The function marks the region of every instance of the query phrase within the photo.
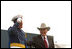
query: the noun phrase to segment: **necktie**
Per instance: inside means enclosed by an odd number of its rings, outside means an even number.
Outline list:
[[[45,48],[48,48],[48,46],[45,36],[44,39]]]

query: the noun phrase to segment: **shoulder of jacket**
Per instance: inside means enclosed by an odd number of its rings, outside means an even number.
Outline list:
[[[53,36],[48,35],[47,37],[51,39],[53,39],[55,37]]]
[[[11,27],[9,27],[8,30],[9,31],[13,28]]]

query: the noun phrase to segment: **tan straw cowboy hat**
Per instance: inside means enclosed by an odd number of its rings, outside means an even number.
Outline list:
[[[44,23],[42,23],[40,27],[36,28],[38,29],[41,30],[39,29],[44,29],[44,28],[48,30],[49,32],[50,28],[51,27],[46,27],[46,24]]]

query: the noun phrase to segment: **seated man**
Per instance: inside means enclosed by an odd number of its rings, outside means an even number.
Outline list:
[[[42,23],[40,28],[38,28],[40,32],[40,35],[34,37],[32,38],[34,39],[27,44],[36,48],[54,48],[54,44],[53,37],[51,36],[47,36],[46,34],[48,30],[49,32],[50,28],[51,27],[45,27],[47,26],[43,23]]]
[[[10,44],[10,48],[25,48],[26,46],[25,34],[23,30],[21,30],[23,24],[22,21],[22,16],[20,15],[16,15],[18,16],[13,17],[12,22],[13,20],[14,24],[12,28],[11,26],[8,30],[9,38]]]

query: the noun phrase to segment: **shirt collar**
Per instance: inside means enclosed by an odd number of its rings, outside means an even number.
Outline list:
[[[41,36],[44,41],[44,36],[41,35]],[[45,37],[47,40],[47,35]]]

